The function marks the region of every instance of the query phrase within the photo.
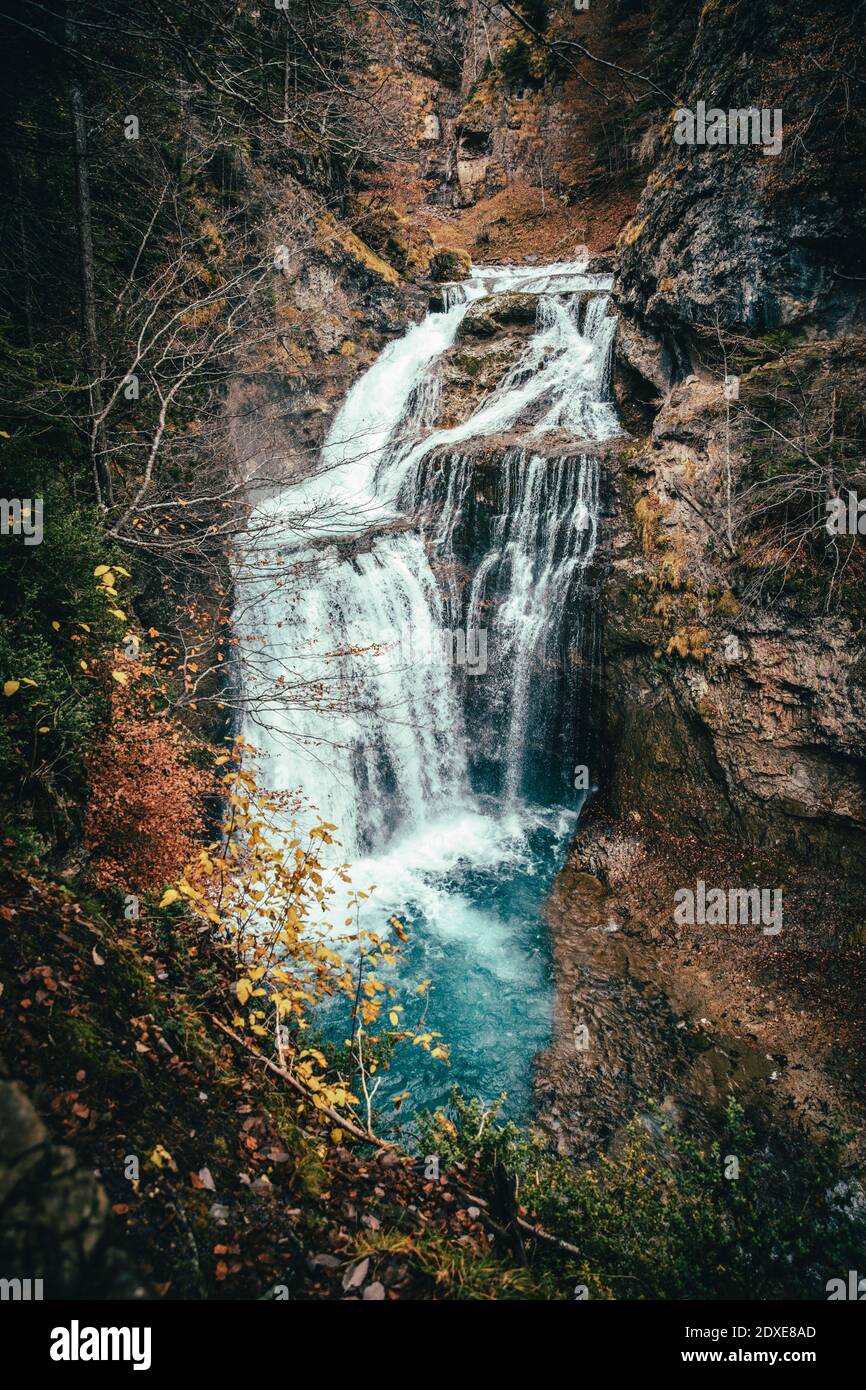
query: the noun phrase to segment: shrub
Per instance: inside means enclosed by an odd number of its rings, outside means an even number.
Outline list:
[[[581,1250],[581,1258],[539,1246],[535,1257],[556,1274],[564,1288],[584,1283],[591,1298],[722,1299],[824,1298],[826,1281],[851,1269],[866,1232],[863,1210],[852,1199],[853,1186],[841,1166],[841,1142],[835,1139],[819,1147],[779,1140],[774,1150],[749,1124],[740,1105],[731,1098],[717,1139],[702,1141],[664,1125],[657,1114],[633,1120],[612,1151],[581,1167],[552,1154],[514,1123],[497,1124],[497,1108],[466,1100],[454,1089],[449,1113],[422,1116],[421,1151],[438,1154],[441,1167],[463,1164],[482,1180],[500,1166],[516,1182],[517,1198],[530,1219]],[[739,1176],[729,1177],[735,1157]]]
[[[78,819],[84,784],[84,754],[108,708],[104,683],[97,670],[99,658],[123,637],[127,627],[125,614],[93,572],[98,566],[116,562],[114,548],[106,544],[94,508],[78,503],[71,483],[42,465],[22,462],[5,470],[7,495],[43,499],[43,538],[41,544],[25,546],[21,537],[5,536],[0,539],[0,679],[3,685],[3,726],[0,732],[1,790],[4,800],[19,802],[22,815],[63,838]]]

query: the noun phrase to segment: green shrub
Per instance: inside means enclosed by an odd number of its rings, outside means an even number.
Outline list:
[[[580,1166],[554,1156],[513,1123],[497,1124],[496,1111],[453,1091],[450,1113],[421,1116],[421,1151],[438,1154],[442,1169],[463,1163],[473,1173],[490,1176],[499,1164],[517,1181],[517,1198],[534,1221],[581,1250],[581,1259],[538,1246],[536,1256],[566,1285],[584,1284],[592,1298],[686,1299],[727,1299],[824,1298],[827,1279],[844,1276],[862,1247],[866,1223],[854,1205],[836,1143],[770,1148],[746,1122],[742,1108],[731,1100],[719,1138],[701,1143],[680,1130],[665,1127],[657,1115],[633,1120],[612,1152]],[[731,1158],[737,1158],[739,1177],[725,1176]]]
[[[2,697],[3,720],[0,735],[0,794],[19,803],[24,814],[29,810],[38,826],[62,834],[64,825],[78,818],[83,792],[83,760],[108,706],[103,681],[94,672],[94,662],[123,637],[128,625],[109,611],[124,599],[110,600],[93,572],[100,564],[119,563],[116,549],[105,541],[94,506],[77,501],[71,483],[45,466],[13,461],[4,471],[6,496],[43,500],[43,538],[41,544],[25,546],[21,536],[0,537],[0,683],[19,683]]]

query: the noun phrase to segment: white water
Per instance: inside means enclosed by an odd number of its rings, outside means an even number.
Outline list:
[[[615,321],[608,315],[607,283],[577,262],[537,268],[485,267],[447,295],[445,312],[431,314],[390,345],[350,392],[330,430],[316,475],[283,490],[256,507],[239,580],[238,622],[250,712],[244,736],[263,753],[265,780],[276,789],[299,789],[306,803],[336,826],[357,887],[377,883],[376,901],[384,912],[407,911],[445,946],[468,948],[497,983],[530,990],[536,967],[515,948],[515,924],[470,891],[479,874],[535,873],[528,838],[542,819],[560,841],[573,823],[574,805],[545,813],[526,802],[526,771],[556,710],[546,709],[546,673],[564,638],[581,630],[580,585],[595,548],[598,502],[598,462],[584,454],[549,462],[538,450],[544,433],[555,428],[582,440],[607,438],[618,430],[606,378]],[[453,429],[435,430],[439,357],[452,344],[468,305],[481,296],[516,290],[539,294],[537,326],[518,361],[469,420]],[[478,477],[463,444],[506,431],[523,442],[506,450],[493,480],[482,555],[470,556]],[[437,660],[443,628],[486,632],[489,666],[484,674]],[[456,582],[461,565],[472,581]]]

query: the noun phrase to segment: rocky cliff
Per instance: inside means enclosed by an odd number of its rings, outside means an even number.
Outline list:
[[[846,105],[845,65],[858,46],[844,6],[823,6],[820,13],[770,3],[705,7],[679,87],[684,107],[777,108],[782,112],[783,149],[775,156],[754,145],[702,148],[674,143],[672,117],[662,128],[657,162],[617,251],[620,396],[627,408],[646,401],[644,423],[632,417],[636,439],[612,482],[606,636],[610,672],[610,788],[612,804],[687,830],[740,833],[761,843],[856,866],[853,848],[864,826],[864,651],[862,633],[862,558],[856,545],[834,546],[823,528],[826,498],[855,477],[862,453],[863,281],[856,277],[855,209],[862,190],[862,130]],[[803,72],[798,60],[805,48],[812,55]]]
[[[862,43],[846,5],[708,4],[699,13],[689,54],[662,79],[673,100],[659,125],[645,190],[617,242],[615,291],[619,312],[616,394],[631,441],[607,463],[608,500],[599,574],[604,674],[600,795],[584,823],[550,909],[560,975],[558,1041],[541,1075],[547,1125],[563,1146],[580,1148],[592,1126],[609,1132],[642,1094],[702,1108],[733,1092],[813,1128],[858,1104],[852,1078],[863,1064],[855,1018],[861,1015],[863,834],[866,823],[866,711],[862,536],[827,536],[827,500],[863,485],[863,285],[855,210],[862,198],[863,124],[848,98]],[[774,944],[747,928],[675,927],[672,912],[676,889],[698,882],[782,885],[786,906],[785,931]],[[677,143],[677,107],[758,108],[781,112],[782,148]],[[582,1021],[595,1033],[594,1053],[576,1056],[573,1035]],[[645,1018],[640,1048],[633,1042],[634,1018]]]

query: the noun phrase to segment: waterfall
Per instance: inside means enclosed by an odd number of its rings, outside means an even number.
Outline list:
[[[486,681],[474,680],[458,666],[455,674],[476,763],[484,749],[489,779],[497,762],[501,773],[492,780],[511,806],[520,800],[530,743],[535,746],[537,757],[559,758],[564,782],[570,781],[566,749],[575,742],[568,714],[553,698],[559,681],[576,705],[581,676],[592,666],[592,629],[581,594],[596,544],[599,483],[598,460],[584,454],[551,459],[520,447],[507,448],[496,468],[489,497],[476,495],[476,466],[473,457],[450,454],[439,468],[419,474],[417,494],[438,512],[434,549],[448,575],[461,568],[475,573],[462,596],[452,582],[445,594],[448,627],[462,633],[485,634]],[[491,730],[502,748],[498,760],[489,744]],[[474,565],[480,532],[485,551]]]
[[[576,262],[538,267],[485,267],[445,292],[443,312],[432,312],[386,349],[350,391],[329,432],[317,472],[256,504],[238,572],[238,628],[249,711],[244,735],[263,753],[265,781],[278,790],[298,790],[304,805],[337,826],[345,857],[378,888],[382,910],[399,911],[422,923],[424,964],[441,947],[470,953],[481,993],[493,1018],[505,996],[520,999],[529,1038],[542,1045],[549,1022],[549,990],[539,940],[521,960],[510,907],[491,913],[484,902],[483,875],[536,874],[533,841],[547,803],[559,807],[556,833],[561,841],[574,819],[572,784],[579,685],[594,656],[583,591],[596,541],[600,471],[588,445],[619,430],[608,390],[614,322],[608,311],[608,281]],[[537,295],[537,322],[515,363],[467,420],[452,429],[437,428],[440,356],[452,345],[471,303],[512,290]],[[507,445],[478,472],[485,442],[505,434]],[[489,1060],[502,1052],[501,1028]],[[470,1045],[479,1052],[478,1016]]]

